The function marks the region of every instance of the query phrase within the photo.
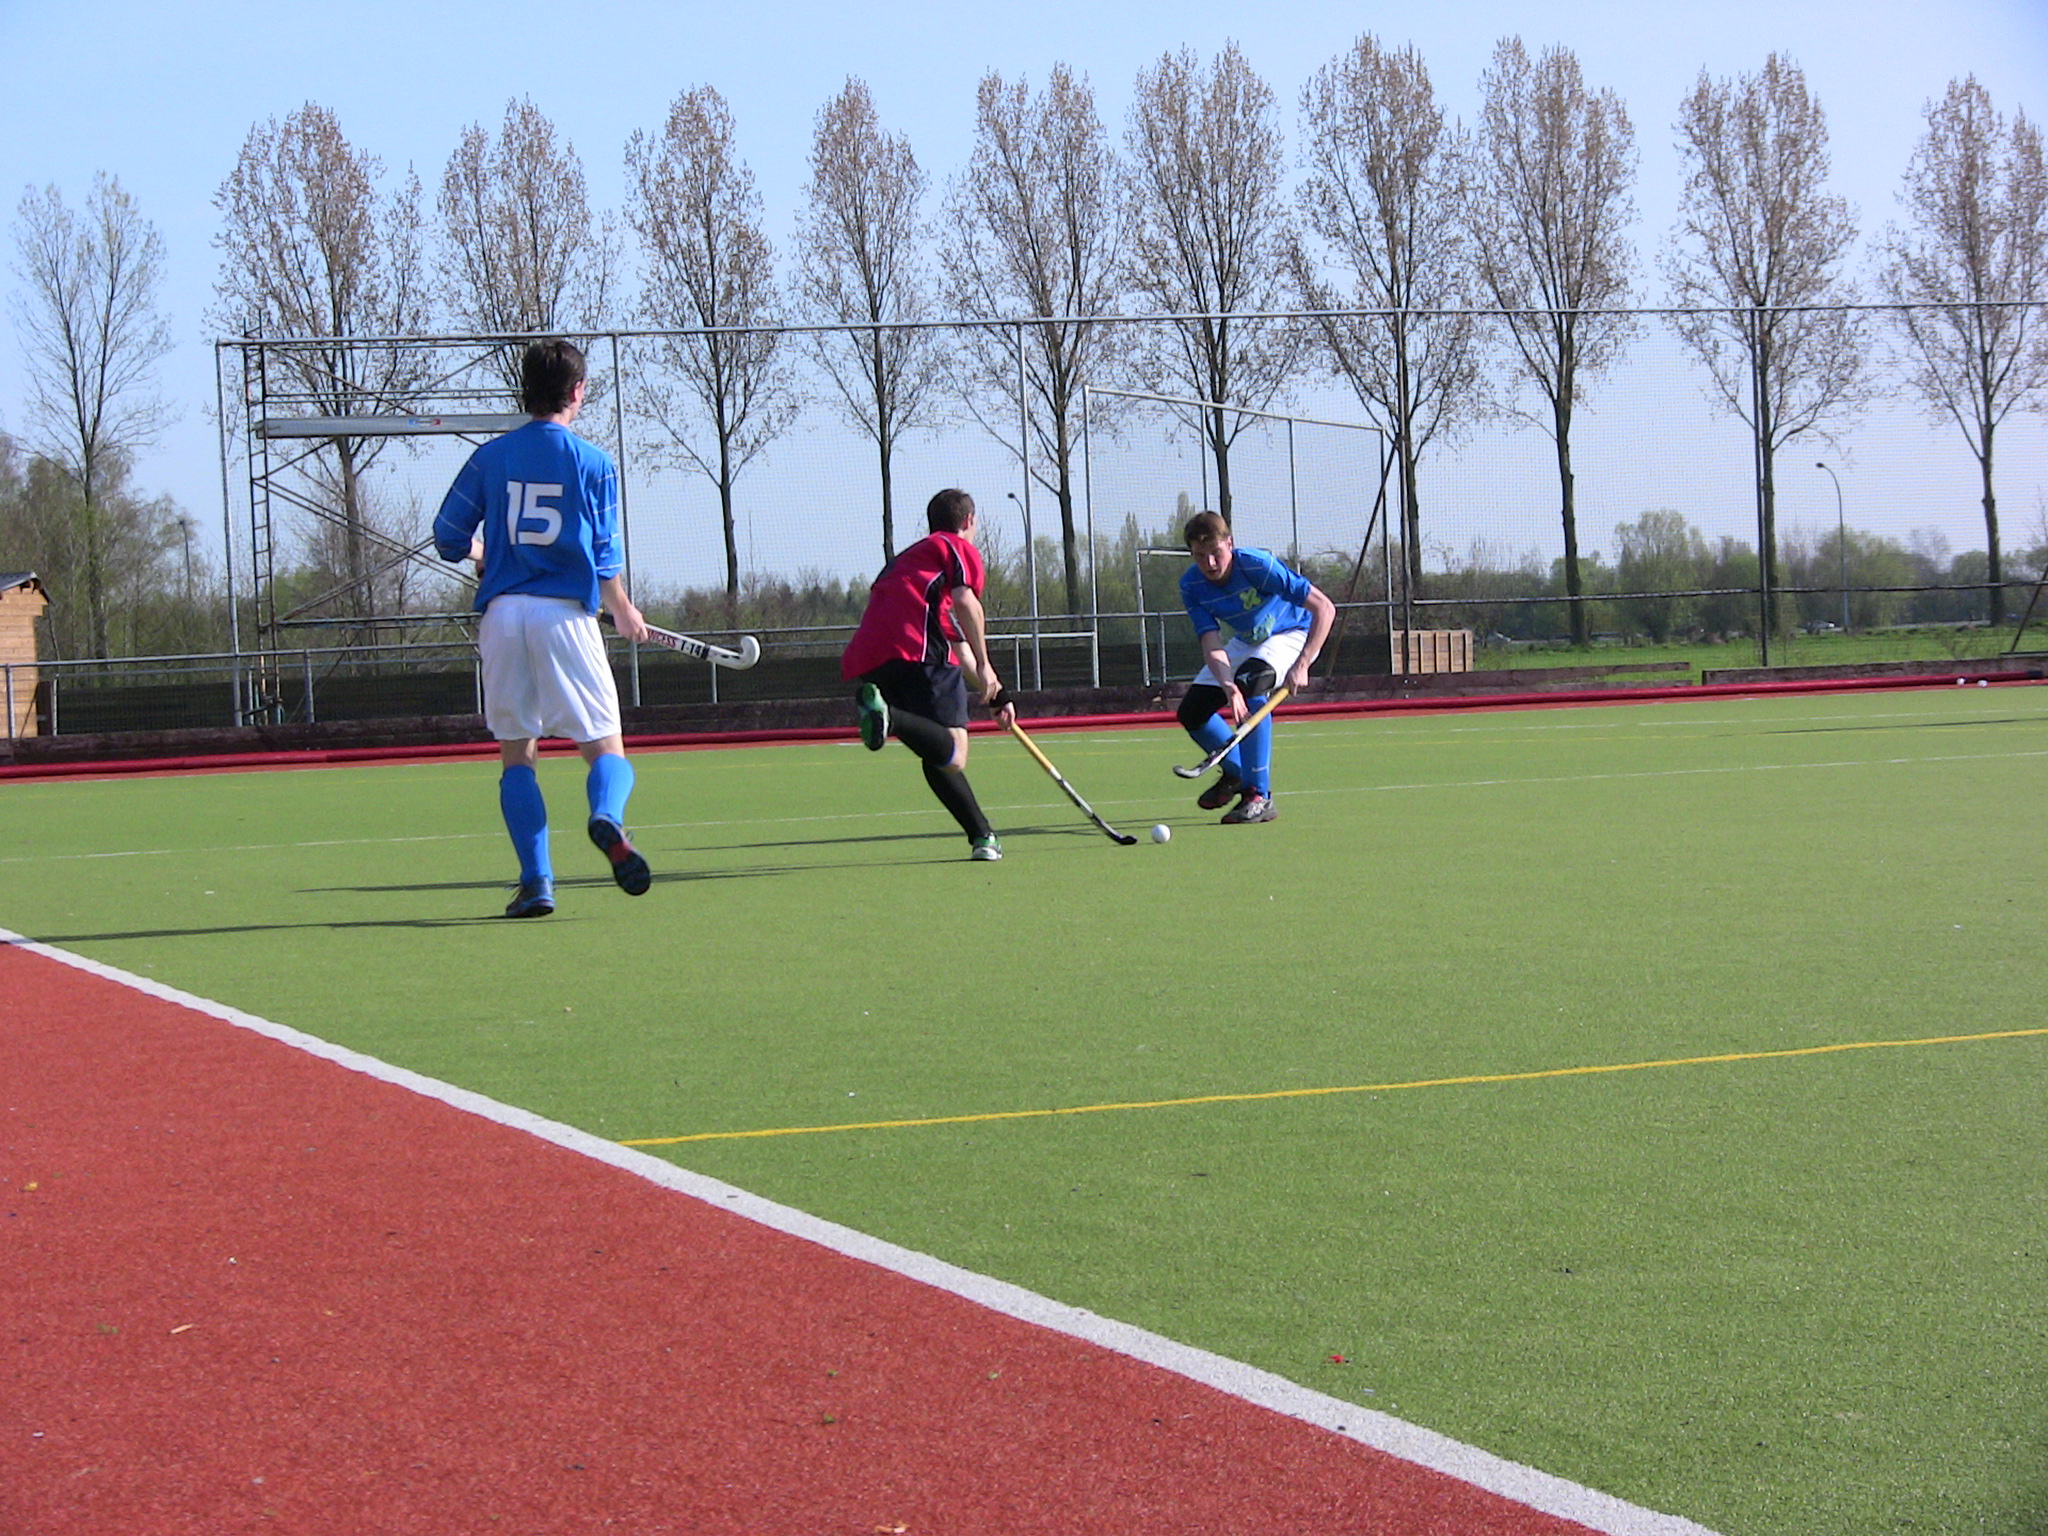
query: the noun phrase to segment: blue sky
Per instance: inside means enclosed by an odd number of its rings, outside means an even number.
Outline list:
[[[679,90],[707,82],[725,94],[767,203],[770,233],[785,241],[793,223],[815,111],[853,74],[867,80],[886,127],[906,135],[937,185],[964,163],[970,146],[975,83],[990,68],[1039,83],[1059,60],[1090,78],[1105,120],[1119,133],[1133,78],[1163,52],[1187,45],[1205,57],[1232,38],[1279,95],[1290,127],[1302,83],[1363,31],[1418,46],[1450,111],[1470,121],[1479,76],[1500,36],[1574,48],[1591,83],[1620,91],[1636,123],[1645,250],[1669,229],[1678,191],[1670,128],[1678,101],[1703,68],[1720,77],[1755,70],[1774,49],[1796,58],[1829,114],[1837,187],[1858,206],[1867,235],[1891,217],[1897,179],[1921,127],[1921,107],[1954,77],[1975,72],[2001,108],[2048,114],[2048,5],[2041,0],[1860,0],[1856,4],[1785,0],[1630,0],[1455,0],[1393,9],[1298,2],[1280,9],[1192,0],[1052,0],[939,8],[844,1],[752,7],[636,0],[576,7],[446,0],[430,4],[214,1],[188,10],[135,0],[0,0],[0,52],[9,85],[0,102],[0,191],[9,220],[24,188],[54,182],[75,204],[100,170],[116,174],[169,243],[165,305],[182,344],[162,369],[163,392],[183,408],[183,423],[140,467],[143,489],[171,493],[203,520],[220,515],[218,451],[210,418],[214,368],[204,318],[215,274],[213,198],[251,125],[314,100],[336,111],[349,138],[396,169],[413,166],[430,192],[462,129],[476,121],[495,131],[509,97],[529,95],[580,153],[596,203],[619,205],[623,145],[635,129],[656,129]],[[11,347],[0,347],[0,430],[20,430],[21,375]]]

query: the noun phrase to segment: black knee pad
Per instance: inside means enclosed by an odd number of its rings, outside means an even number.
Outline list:
[[[1192,732],[1198,729],[1223,706],[1225,696],[1221,688],[1213,684],[1191,684],[1177,707],[1177,718],[1183,729]]]
[[[1259,699],[1271,694],[1278,682],[1277,675],[1270,663],[1261,658],[1254,657],[1247,659],[1238,666],[1233,677],[1242,694],[1248,699]]]

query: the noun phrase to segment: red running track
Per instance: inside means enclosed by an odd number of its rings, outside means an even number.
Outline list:
[[[0,1382],[0,1531],[7,1536],[222,1536],[226,1533],[708,1532],[747,1536],[1006,1536],[1010,1533],[1256,1532],[1263,1536],[1555,1536],[1589,1529],[1180,1375],[745,1218],[554,1141],[43,954],[0,941]],[[1609,1530],[1699,1530],[1589,1494]]]

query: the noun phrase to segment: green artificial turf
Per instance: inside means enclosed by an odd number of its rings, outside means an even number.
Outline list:
[[[649,897],[622,898],[581,836],[580,766],[543,765],[558,830],[559,913],[543,922],[498,921],[510,872],[487,763],[9,786],[0,792],[0,924],[618,1139],[821,1215],[1433,1427],[1494,1452],[1739,1536],[1907,1530],[2037,1536],[2048,1522],[2048,1035],[1812,1053],[1811,1048],[2044,1029],[2038,811],[2048,770],[2048,692],[1978,689],[1282,722],[1276,824],[1217,828],[1166,768],[1195,754],[1173,730],[1036,734],[1071,782],[1126,831],[1170,821],[1171,844],[1112,847],[1011,742],[978,737],[970,770],[1010,857],[974,865],[904,752],[831,745],[641,755],[632,821],[657,875]]]

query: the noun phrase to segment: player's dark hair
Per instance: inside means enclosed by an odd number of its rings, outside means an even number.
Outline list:
[[[580,349],[566,339],[554,338],[529,344],[523,356],[521,370],[521,396],[523,408],[532,416],[551,416],[569,407],[576,387],[587,375],[585,358]]]
[[[1192,516],[1184,526],[1183,535],[1184,543],[1191,551],[1199,544],[1207,544],[1231,534],[1231,529],[1227,520],[1218,513],[1211,511],[1203,511]]]
[[[936,493],[927,504],[928,531],[958,533],[963,529],[968,519],[976,510],[972,497],[964,490],[949,488]]]

